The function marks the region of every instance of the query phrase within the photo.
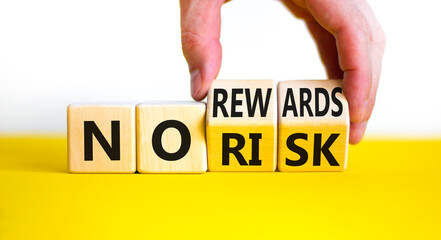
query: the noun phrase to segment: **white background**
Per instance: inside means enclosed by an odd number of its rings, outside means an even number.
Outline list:
[[[66,129],[66,106],[73,102],[97,101],[190,100],[189,74],[181,50],[178,0],[151,1],[57,0],[0,0],[0,133],[64,133]],[[387,44],[376,107],[368,127],[368,135],[441,136],[440,80],[441,58],[441,4],[433,0],[408,1],[372,0],[370,3],[387,35]],[[223,64],[218,79],[271,79],[280,80],[303,79],[325,79],[326,75],[319,59],[315,46],[302,21],[294,18],[279,2],[271,0],[236,0],[224,5],[222,12],[222,24]]]

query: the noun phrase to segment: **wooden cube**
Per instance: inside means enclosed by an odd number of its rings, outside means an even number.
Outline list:
[[[172,103],[148,103],[137,105],[137,145],[138,159],[137,168],[140,173],[199,173],[206,172],[207,168],[205,130],[205,116],[206,104],[193,102],[176,102]]]
[[[136,139],[135,116],[135,104],[70,104],[67,111],[68,125],[68,159],[69,171],[73,173],[132,173],[136,171]]]
[[[207,133],[208,165],[209,171],[275,171],[276,167],[276,144],[277,136],[276,93],[274,80],[214,80],[208,93],[207,112]]]
[[[349,130],[350,126],[348,104],[346,99],[342,91],[342,80],[306,80],[304,81],[283,81],[278,83],[278,99],[279,107],[278,114],[279,118],[278,153],[278,169],[281,171],[342,171],[346,168]]]

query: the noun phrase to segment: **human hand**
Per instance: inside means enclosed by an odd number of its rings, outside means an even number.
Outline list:
[[[373,109],[381,71],[381,66],[385,43],[385,34],[376,19],[372,10],[365,0],[281,0],[295,16],[304,20],[317,45],[323,63],[330,79],[343,79],[343,90],[348,101],[350,113],[350,143],[355,144],[361,141]],[[196,100],[201,100],[205,97],[212,82],[217,76],[221,65],[222,51],[220,41],[220,10],[224,0],[180,0],[181,8],[181,33],[183,53],[188,63],[191,76],[191,95]]]

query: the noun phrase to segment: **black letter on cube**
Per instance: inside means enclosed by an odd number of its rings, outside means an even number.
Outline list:
[[[238,162],[241,166],[245,165],[263,165],[259,157],[259,141],[262,137],[262,133],[249,133],[249,137],[252,141],[252,154],[251,159],[248,164],[243,156],[239,151],[245,146],[245,138],[241,134],[235,133],[222,133],[222,165],[229,165],[230,161],[229,157],[231,152],[235,156]],[[236,147],[230,147],[230,139],[236,139],[237,143]]]
[[[120,160],[120,121],[111,121],[111,136],[112,146],[110,146],[101,132],[98,128],[94,121],[84,121],[84,154],[85,161],[93,161],[93,140],[92,142],[93,134],[111,160]]]
[[[245,143],[245,139],[242,135],[235,133],[223,133],[222,136],[222,165],[229,165],[229,156],[231,152],[234,155],[238,161],[240,165],[248,165],[242,154],[238,151],[240,150],[244,147]],[[236,139],[237,143],[238,144],[234,147],[230,147],[230,139],[233,139],[231,138]]]
[[[252,157],[250,161],[249,160],[249,165],[262,165],[262,163],[260,159],[259,158],[259,141],[262,137],[262,134],[260,133],[250,133],[250,135],[249,136],[252,141]]]
[[[324,146],[321,145],[322,139],[322,134],[315,134],[314,139],[314,149],[313,166],[320,166],[321,160],[321,153],[324,153],[323,154],[331,166],[339,166],[339,165],[335,158],[332,154],[329,149],[338,137],[341,134],[335,133],[334,133],[330,135],[330,136],[323,145]]]
[[[184,157],[188,152],[190,148],[191,142],[191,136],[189,130],[184,123],[176,120],[167,120],[160,123],[155,129],[152,136],[152,145],[153,149],[157,155],[159,157],[164,160],[171,161],[175,161],[180,159]],[[180,133],[181,137],[181,146],[177,152],[173,153],[169,153],[165,151],[162,145],[162,135],[167,128],[173,128],[177,129]]]
[[[308,152],[303,148],[295,144],[295,140],[298,139],[308,140],[308,135],[305,133],[296,133],[291,135],[287,138],[286,145],[290,150],[298,154],[301,157],[297,160],[292,160],[288,158],[286,158],[286,165],[291,166],[299,166],[303,165],[307,162],[308,158]]]

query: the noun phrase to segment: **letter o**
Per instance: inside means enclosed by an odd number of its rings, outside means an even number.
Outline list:
[[[152,145],[153,149],[157,156],[164,160],[171,161],[175,161],[180,159],[184,157],[188,152],[190,148],[191,142],[191,136],[189,131],[185,124],[179,121],[175,120],[167,120],[160,123],[155,129],[152,136]],[[174,153],[170,153],[164,150],[162,143],[162,136],[164,131],[169,128],[174,128],[178,130],[181,136],[181,145],[178,151]]]

